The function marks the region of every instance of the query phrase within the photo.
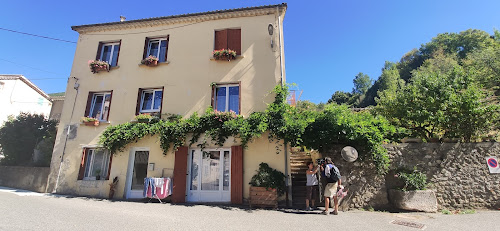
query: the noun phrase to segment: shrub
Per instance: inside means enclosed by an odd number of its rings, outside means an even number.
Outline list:
[[[420,172],[415,169],[415,170],[400,169],[395,176],[397,178],[401,180],[404,184],[403,188],[401,188],[401,190],[406,191],[421,190],[425,190],[428,184],[427,181],[427,176],[424,174]]]
[[[264,187],[273,189],[277,189],[278,195],[282,195],[285,191],[285,175],[281,172],[277,170],[272,168],[266,163],[261,163],[258,170],[256,174],[251,178],[250,185],[256,187]]]

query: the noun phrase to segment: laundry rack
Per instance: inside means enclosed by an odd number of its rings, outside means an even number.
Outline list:
[[[164,203],[161,200],[171,195],[172,193],[172,179],[169,177],[153,178],[155,177],[147,177],[149,178],[144,178],[144,187],[143,196],[146,198],[150,198],[149,202],[154,199],[157,199],[160,203]]]

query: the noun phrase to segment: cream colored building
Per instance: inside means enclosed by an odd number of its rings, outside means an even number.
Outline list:
[[[39,88],[25,77],[21,75],[0,75],[0,127],[8,118],[8,116],[16,116],[23,112],[35,114],[43,114],[48,118],[52,105],[51,98]]]
[[[219,111],[232,110],[244,116],[256,111],[263,111],[274,98],[270,92],[277,85],[285,82],[283,35],[283,19],[287,8],[285,4],[198,13],[79,26],[72,27],[79,35],[71,76],[67,89],[52,161],[48,190],[64,194],[71,194],[95,197],[108,197],[109,183],[116,176],[119,180],[114,198],[142,198],[143,177],[174,177],[174,192],[172,199],[176,202],[221,202],[242,203],[242,198],[248,198],[250,179],[258,168],[259,163],[264,162],[285,173],[290,166],[284,148],[276,155],[276,143],[270,143],[265,135],[251,143],[245,150],[230,138],[223,147],[213,145],[204,149],[210,153],[206,158],[196,146],[179,148],[177,152],[162,154],[158,137],[147,137],[127,146],[126,150],[113,155],[97,150],[99,136],[107,126],[130,122],[137,113],[155,112],[177,114],[186,117],[196,112],[201,114],[212,105]],[[211,53],[218,48],[229,48],[238,51],[237,59],[230,61],[214,60]],[[107,61],[111,64],[110,70],[91,73],[87,62],[95,59]],[[101,121],[99,126],[85,126],[79,122],[82,116],[98,117]],[[155,67],[140,64],[141,60],[149,55],[159,57],[159,63]]]

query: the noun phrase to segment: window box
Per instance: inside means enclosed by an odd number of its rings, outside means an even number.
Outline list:
[[[87,126],[98,126],[99,124],[99,120],[95,118],[89,117],[83,117],[82,119],[82,123]]]
[[[142,64],[149,66],[157,66],[158,64],[159,59],[157,57],[153,56],[149,55],[151,56],[149,56],[141,61],[141,65]]]
[[[97,121],[93,121],[83,122],[85,126],[99,126],[99,121],[95,120]]]
[[[89,60],[88,64],[92,73],[97,73],[101,71],[109,71],[110,69],[110,67],[108,63],[103,61],[97,60]]]
[[[237,54],[236,51],[234,51],[230,49],[223,49],[219,50],[214,50],[213,53],[213,58],[216,60],[223,60],[230,61],[236,59]]]

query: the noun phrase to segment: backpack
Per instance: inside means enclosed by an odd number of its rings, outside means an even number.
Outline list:
[[[340,173],[337,167],[333,165],[331,165],[330,171],[330,175],[331,176],[327,177],[327,182],[330,183],[335,183],[339,181],[337,180],[339,180],[341,176],[340,177]]]

